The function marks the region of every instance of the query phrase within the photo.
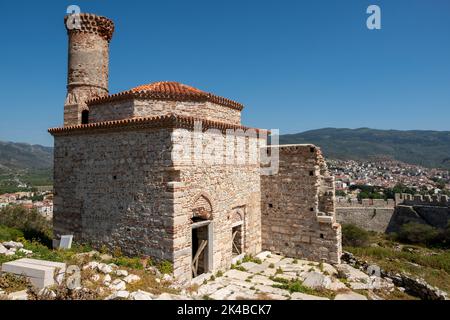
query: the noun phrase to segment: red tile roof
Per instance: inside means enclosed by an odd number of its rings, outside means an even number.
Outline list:
[[[240,129],[244,130],[251,129],[257,132],[265,132],[270,133],[270,130],[251,128],[239,125],[207,120],[179,115],[170,114],[165,116],[145,117],[133,118],[127,119],[92,123],[88,124],[83,124],[72,126],[53,128],[48,129],[48,132],[54,135],[69,134],[79,132],[91,132],[95,130],[139,129],[146,128],[177,128],[194,129],[196,124],[197,123],[201,123],[203,131],[210,128],[220,129],[224,132],[228,129],[232,129],[236,130]]]
[[[97,98],[87,101],[87,105],[101,104],[107,102],[130,98],[144,98],[160,100],[185,101],[196,101],[200,102],[204,101],[208,101],[235,109],[239,110],[239,111],[243,109],[243,105],[235,101],[221,97],[215,95],[187,85],[176,82],[163,81],[139,86],[123,92],[102,97]]]

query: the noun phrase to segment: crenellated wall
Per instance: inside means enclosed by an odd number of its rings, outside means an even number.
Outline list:
[[[378,199],[346,200],[338,199],[336,203],[336,220],[342,224],[353,224],[367,230],[379,232],[395,232],[399,230],[403,224],[413,222],[427,224],[437,228],[445,228],[450,218],[450,203],[447,196],[428,196],[404,194],[395,194],[395,199],[387,199],[389,200]]]

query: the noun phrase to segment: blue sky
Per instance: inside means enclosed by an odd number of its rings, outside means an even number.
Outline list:
[[[116,30],[111,44],[110,77],[110,93],[118,92],[141,84],[165,80],[182,82],[244,103],[243,123],[249,126],[280,129],[282,133],[292,133],[325,127],[450,130],[450,0],[368,1],[363,0],[291,1],[237,0],[217,1],[205,0],[139,1],[135,0],[119,1],[94,0],[84,1],[18,1],[0,1],[0,40],[0,140],[25,142],[52,145],[52,138],[47,132],[47,128],[61,125],[63,120],[63,105],[66,91],[67,37],[63,22],[67,5],[78,4],[82,11],[104,15],[115,20]],[[372,4],[380,5],[382,15],[382,30],[368,30],[366,26],[366,8]]]

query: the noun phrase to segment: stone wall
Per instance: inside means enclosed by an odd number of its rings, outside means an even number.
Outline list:
[[[261,177],[261,189],[262,199],[261,203],[262,217],[262,248],[292,257],[303,258],[318,261],[324,260],[333,263],[339,263],[341,252],[341,227],[335,220],[334,203],[334,179],[329,174],[319,148],[313,145],[290,145],[286,146],[279,146],[279,170],[278,174]]]
[[[188,163],[184,161],[174,161],[174,168],[180,172],[174,184],[174,196],[175,210],[174,227],[175,231],[174,246],[175,255],[174,274],[179,278],[190,277],[191,269],[191,244],[192,240],[191,221],[196,202],[201,199],[210,204],[212,213],[210,219],[213,230],[213,237],[211,245],[213,246],[210,271],[229,269],[232,259],[232,227],[237,224],[242,223],[243,251],[248,254],[258,254],[261,250],[261,216],[260,201],[261,197],[260,184],[260,171],[258,157],[254,163],[249,162],[249,148],[245,150],[246,163],[240,165],[225,162],[225,152],[222,157],[216,158],[217,164],[204,163],[205,159]],[[214,133],[202,132],[203,148],[219,145],[224,136],[219,132]],[[187,142],[176,139],[178,134],[182,134],[184,130],[178,128],[174,133],[173,138],[174,150]],[[246,146],[258,143],[257,138],[247,136],[244,140]],[[192,136],[192,141],[199,138],[199,136]],[[254,151],[259,156],[258,147]],[[191,154],[191,159],[195,156]]]
[[[241,113],[239,110],[207,101],[205,102],[174,101],[164,100],[130,98],[125,100],[114,101],[106,102],[102,104],[94,104],[90,106],[90,122],[97,122],[126,119],[136,117],[152,117],[173,114],[192,117],[238,125],[241,123]]]
[[[351,201],[344,200],[336,202],[336,218],[339,223],[344,224],[353,224],[366,230],[386,233],[399,231],[402,225],[411,222],[426,224],[438,228],[445,228],[450,218],[450,207],[447,206],[447,197],[427,197],[407,195],[400,195],[396,194],[396,200],[392,199],[384,200],[372,199],[366,199]]]
[[[366,207],[358,206],[353,206],[351,207],[336,207],[336,217],[337,221],[341,224],[352,224],[369,231],[381,232],[382,233],[387,232],[388,229],[391,223],[391,220],[394,214],[395,207],[378,207],[370,206]]]
[[[167,189],[167,184],[171,179],[170,172],[171,146],[170,148],[171,134],[170,129],[152,129],[136,131],[97,132],[55,136],[54,162],[54,229],[55,235],[74,234],[76,240],[86,241],[96,246],[106,245],[111,248],[120,247],[125,254],[139,254],[148,255],[158,259],[172,260],[173,241],[169,235],[172,229],[173,213],[172,192]]]

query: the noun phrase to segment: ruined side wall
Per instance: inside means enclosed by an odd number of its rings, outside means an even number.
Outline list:
[[[174,275],[180,278],[191,279],[191,244],[192,240],[191,223],[193,204],[200,197],[205,197],[210,203],[212,208],[213,240],[213,245],[212,270],[226,269],[230,267],[232,258],[232,224],[243,221],[243,232],[244,252],[250,254],[258,254],[261,250],[261,239],[260,178],[259,163],[256,158],[256,163],[250,164],[221,163],[210,164],[197,161],[190,163],[179,161],[174,161],[175,168],[180,172],[177,182],[174,182],[175,208],[174,228],[175,232],[174,246],[175,254]],[[216,133],[202,133],[203,148],[217,146],[224,134]],[[174,148],[182,146],[185,142],[177,140],[176,133],[180,133],[184,130],[178,129],[174,135]],[[256,138],[248,138],[244,139],[249,145],[249,140],[256,145]],[[259,155],[257,147],[254,152]],[[248,158],[248,150],[244,153]],[[199,139],[200,135],[192,139]],[[204,159],[210,160],[211,156]],[[193,159],[193,153],[189,154]],[[223,160],[225,157],[217,157]]]
[[[172,114],[200,118],[202,119],[239,125],[241,124],[241,116],[240,111],[232,108],[209,102],[170,101],[164,100],[136,99],[131,98],[126,100],[109,102],[101,104],[95,104],[90,107],[90,122],[97,122],[126,119],[136,117],[152,117]]]
[[[279,171],[277,175],[262,176],[261,183],[262,237],[262,248],[289,256],[319,261],[323,260],[334,263],[339,263],[341,254],[341,227],[335,220],[334,205],[334,180],[329,174],[324,160],[319,149],[313,145],[291,145],[279,147]]]
[[[172,248],[173,244],[171,220],[173,215],[173,192],[167,189],[167,183],[170,179],[167,169],[170,165],[170,131],[165,129],[148,129],[140,131],[125,131],[63,135],[55,135],[54,166],[54,229],[55,235],[74,234],[75,239],[91,243],[96,246],[120,247],[125,254],[148,255],[156,259],[172,259]]]

